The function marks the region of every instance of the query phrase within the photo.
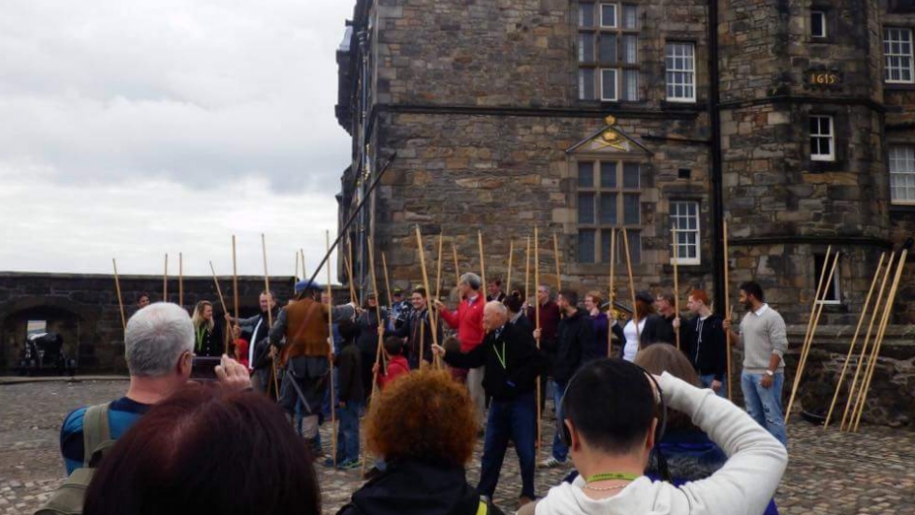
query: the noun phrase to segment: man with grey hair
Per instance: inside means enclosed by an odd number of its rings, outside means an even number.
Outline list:
[[[546,360],[537,348],[531,332],[508,322],[508,312],[506,307],[498,301],[491,301],[485,306],[482,324],[486,334],[481,344],[468,352],[452,353],[437,345],[433,345],[433,352],[442,357],[449,365],[457,367],[479,368],[486,371],[482,383],[486,394],[492,397],[486,428],[480,480],[476,490],[491,498],[495,492],[509,440],[514,442],[519,458],[522,480],[520,504],[524,505],[535,498],[534,485],[535,460],[536,404],[535,393],[536,379],[546,367]]]
[[[75,470],[88,465],[95,449],[86,447],[88,442],[94,447],[106,440],[115,440],[127,431],[153,405],[163,400],[186,385],[191,375],[195,334],[188,312],[176,304],[158,302],[139,310],[128,320],[125,336],[125,356],[130,376],[130,381],[126,396],[106,404],[76,409],[65,418],[60,435],[61,451],[69,474]],[[216,374],[222,384],[233,389],[249,388],[251,384],[244,366],[223,355],[221,365],[216,367]],[[101,420],[108,428],[89,429],[89,424],[98,425]],[[95,431],[107,432],[107,438],[100,438]],[[87,430],[84,435],[84,422]]]
[[[485,300],[481,292],[482,282],[479,275],[472,273],[465,273],[460,277],[459,290],[462,300],[455,312],[449,311],[439,299],[434,300],[435,305],[440,311],[442,319],[453,329],[457,329],[457,337],[460,342],[462,353],[468,353],[480,345],[484,338],[483,323],[483,315]],[[485,415],[485,395],[482,385],[484,367],[476,367],[468,371],[466,375],[466,384],[477,411],[478,422],[482,425]]]

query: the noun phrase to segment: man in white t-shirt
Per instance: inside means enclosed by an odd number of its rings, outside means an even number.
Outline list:
[[[657,393],[645,372],[635,365],[615,359],[605,359],[586,364],[570,382],[562,403],[562,421],[572,460],[580,474],[574,481],[555,487],[535,505],[527,505],[519,511],[519,515],[584,514],[758,515],[764,512],[780,481],[787,464],[787,450],[742,410],[707,389],[699,389],[665,372],[657,381],[667,407],[683,412],[730,457],[724,466],[707,479],[677,486],[663,481],[654,482],[644,475],[650,452],[658,439]]]

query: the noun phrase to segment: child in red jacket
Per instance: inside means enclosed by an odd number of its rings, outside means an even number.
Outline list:
[[[388,337],[384,342],[384,353],[388,363],[386,370],[382,370],[376,362],[372,371],[376,374],[379,387],[383,389],[400,376],[408,374],[410,370],[407,359],[402,355],[403,347],[402,339],[395,337]]]

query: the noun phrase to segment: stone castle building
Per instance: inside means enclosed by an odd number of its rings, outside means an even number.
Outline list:
[[[435,275],[438,233],[445,237],[444,285],[455,284],[451,244],[457,247],[460,271],[479,270],[478,231],[483,233],[487,277],[506,277],[510,243],[514,240],[513,283],[523,283],[525,240],[539,226],[541,282],[556,284],[553,233],[558,243],[562,285],[584,290],[608,288],[611,230],[627,229],[636,289],[669,289],[673,285],[671,260],[678,258],[681,291],[698,287],[724,298],[723,226],[728,223],[731,304],[739,282],[755,278],[790,323],[805,323],[828,247],[842,252],[826,311],[829,324],[856,321],[881,254],[901,245],[915,230],[915,2],[908,0],[622,0],[358,0],[337,57],[339,65],[338,121],[352,136],[353,165],[344,172],[339,200],[341,221],[356,216],[350,232],[356,281],[368,284],[366,241],[371,236],[386,256],[392,280],[402,286],[421,280],[414,227],[422,229],[430,277]],[[906,265],[893,322],[915,323],[915,265]],[[397,154],[362,210],[354,212],[390,155]],[[629,299],[624,259],[616,263],[618,299]]]

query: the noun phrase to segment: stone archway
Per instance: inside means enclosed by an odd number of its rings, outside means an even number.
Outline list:
[[[97,333],[97,326],[102,308],[94,308],[73,301],[66,297],[44,296],[19,297],[7,302],[0,304],[0,372],[7,372],[17,365],[18,361],[27,332],[26,326],[29,320],[43,320],[47,322],[47,329],[57,332],[63,336],[65,353],[78,359],[86,343],[91,343]]]

